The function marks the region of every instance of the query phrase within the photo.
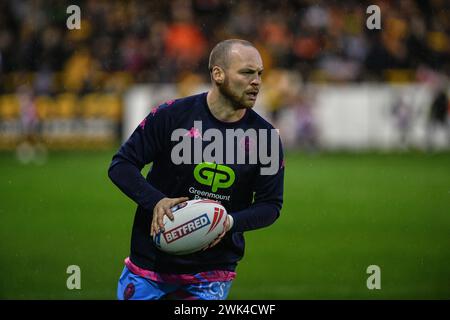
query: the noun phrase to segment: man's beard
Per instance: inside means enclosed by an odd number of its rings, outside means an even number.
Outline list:
[[[222,85],[218,87],[219,91],[224,97],[230,101],[232,105],[236,110],[239,109],[244,109],[253,107],[253,105],[247,105],[245,104],[244,95],[239,96],[232,90],[229,84],[229,79],[228,81],[227,77]]]

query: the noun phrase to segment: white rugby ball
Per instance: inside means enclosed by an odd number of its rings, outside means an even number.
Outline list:
[[[157,248],[169,254],[180,255],[192,253],[201,250],[214,241],[224,230],[224,223],[227,218],[227,213],[225,208],[217,201],[206,199],[200,199],[183,202],[171,208],[174,218],[173,222],[166,216],[163,217],[164,231],[154,235],[153,240]]]

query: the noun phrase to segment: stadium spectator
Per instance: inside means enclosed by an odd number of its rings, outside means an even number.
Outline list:
[[[445,144],[447,146],[450,141],[450,131],[449,114],[450,106],[448,96],[444,86],[441,86],[436,92],[433,98],[431,106],[430,105],[429,122],[427,128],[427,145],[429,150],[434,149],[435,143],[436,133],[441,129],[444,133],[446,141]]]
[[[254,43],[265,62],[268,83],[276,73],[295,72],[302,81],[293,85],[300,86],[305,83],[356,83],[363,82],[412,83],[420,80],[426,70],[445,75],[450,74],[450,2],[441,0],[355,1],[344,2],[317,0],[269,1],[181,0],[163,1],[106,1],[82,0],[78,2],[81,12],[81,30],[70,30],[66,27],[67,3],[60,1],[22,1],[6,0],[0,2],[0,94],[15,94],[20,85],[32,85],[34,94],[56,96],[67,93],[82,96],[87,93],[115,93],[120,95],[133,85],[139,83],[178,83],[180,88],[186,88],[187,79],[196,79],[192,83],[207,83],[210,74],[200,67],[207,63],[209,51],[215,43],[227,38],[245,38]],[[264,87],[269,91],[264,106],[274,120],[289,107],[284,98]],[[381,30],[370,30],[366,27],[367,7],[374,4],[381,9]]]
[[[408,103],[408,97],[400,94],[395,100],[392,107],[392,112],[396,127],[397,127],[399,135],[399,145],[401,149],[406,150],[409,148],[410,141],[409,140],[409,136],[412,124],[413,116],[412,107],[410,103]]]
[[[20,112],[20,120],[22,135],[23,138],[17,146],[16,151],[16,156],[20,163],[27,164],[33,162],[39,164],[43,164],[46,162],[47,154],[47,150],[41,140],[40,132],[42,128],[39,117],[35,99],[35,94],[31,86],[23,85],[18,88],[17,93],[19,98]]]
[[[113,1],[109,2],[81,1],[79,5],[82,10],[82,30],[68,30],[65,25],[65,6],[61,2],[55,6],[49,1],[35,2],[31,1],[19,2],[9,0],[2,2],[0,13],[0,65],[2,72],[9,73],[21,70],[36,73],[41,67],[55,73],[67,67],[82,48],[86,48],[94,63],[106,72],[123,71],[128,72],[136,82],[176,82],[187,68],[192,68],[206,80],[209,75],[198,67],[206,61],[208,48],[221,39],[229,37],[244,37],[254,42],[262,51],[269,67],[300,71],[306,81],[338,81],[391,80],[400,79],[399,73],[408,74],[407,79],[413,81],[415,70],[421,65],[426,65],[436,70],[450,71],[450,25],[448,17],[449,3],[444,1],[376,1],[382,11],[382,32],[366,29],[365,24],[367,16],[365,10],[370,2],[347,2],[343,4],[332,1],[288,1],[279,3],[272,1],[255,2],[244,0],[234,4],[226,1],[214,0],[169,1],[160,3],[136,0],[129,2]],[[77,82],[83,82],[84,75],[80,73]],[[59,91],[68,90],[59,84]]]

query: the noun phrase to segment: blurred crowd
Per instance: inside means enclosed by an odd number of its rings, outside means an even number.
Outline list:
[[[100,1],[94,0],[69,2],[56,0],[41,0],[25,1],[5,0],[0,2],[0,93],[14,91],[22,83],[30,83],[38,94],[50,94],[65,91],[81,92],[123,90],[133,83],[166,82],[208,82],[207,63],[209,52],[218,41],[227,38],[242,38],[252,41],[261,51],[268,75],[271,70],[287,70],[295,73],[301,82],[416,81],[425,70],[433,70],[450,75],[450,2],[443,0],[356,1],[284,0],[255,1],[247,0]],[[367,7],[374,4],[381,8],[381,30],[370,30],[366,27]],[[66,10],[73,3],[81,8],[81,30],[69,30],[65,24],[69,15]]]

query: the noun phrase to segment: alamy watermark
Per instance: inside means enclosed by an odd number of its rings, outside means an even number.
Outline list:
[[[71,15],[66,19],[66,25],[69,30],[77,29],[81,29],[81,10],[79,6],[75,5],[71,5],[67,7],[66,12],[66,13]]]
[[[381,288],[381,270],[379,266],[377,265],[371,265],[367,267],[366,272],[366,273],[371,275],[367,278],[366,285],[369,290],[373,290],[375,289],[380,290]]]
[[[261,129],[257,130],[251,128],[244,131],[243,129],[226,129],[224,134],[218,129],[211,128],[204,131],[202,129],[202,121],[194,121],[194,126],[189,130],[183,128],[179,128],[173,131],[171,137],[171,141],[178,142],[172,149],[171,154],[171,159],[174,164],[198,164],[204,162],[220,164],[255,164],[260,163],[261,167],[260,171],[261,175],[273,175],[277,173],[280,167],[280,150],[279,135],[277,129]],[[203,150],[203,141],[209,142]]]
[[[373,30],[375,29],[380,30],[381,28],[381,10],[379,6],[375,5],[371,5],[367,7],[366,13],[371,15],[367,18],[366,22],[366,26],[369,30]]]
[[[71,265],[67,267],[66,272],[66,273],[71,275],[66,279],[66,286],[69,290],[73,290],[75,289],[80,290],[81,288],[81,270],[79,266],[77,265]]]

